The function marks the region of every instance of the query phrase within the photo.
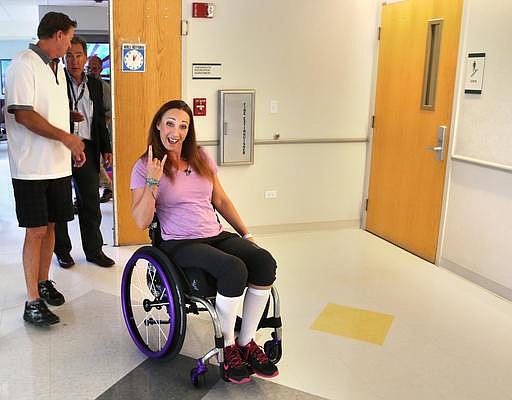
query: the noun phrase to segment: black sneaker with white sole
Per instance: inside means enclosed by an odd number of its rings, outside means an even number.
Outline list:
[[[39,296],[50,305],[54,306],[58,306],[62,305],[65,301],[64,297],[61,293],[56,290],[54,286],[55,282],[48,280],[38,282],[38,288]]]
[[[37,299],[28,303],[28,300],[25,304],[25,308],[23,318],[27,322],[37,326],[48,326],[60,322],[60,318],[49,310],[45,303],[42,299]]]

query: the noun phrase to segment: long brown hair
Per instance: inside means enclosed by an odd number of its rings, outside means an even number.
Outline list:
[[[187,161],[189,166],[201,176],[208,178],[211,181],[213,181],[213,174],[206,160],[204,160],[199,151],[200,147],[197,143],[192,110],[183,100],[172,100],[163,104],[154,116],[149,130],[148,139],[148,145],[152,145],[153,157],[161,160],[167,151],[160,138],[160,131],[156,128],[162,118],[164,113],[171,109],[178,109],[184,111],[188,114],[190,120],[186,137],[182,145],[181,157]],[[173,182],[174,176],[173,167],[177,168],[179,166],[173,164],[171,159],[167,158],[164,168],[164,172]],[[147,160],[147,150],[142,157]]]

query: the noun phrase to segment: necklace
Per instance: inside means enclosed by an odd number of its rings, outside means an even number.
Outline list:
[[[192,172],[192,171],[188,162],[186,161],[188,160],[182,159],[180,158],[178,165],[178,170],[181,171],[183,171],[188,177]]]

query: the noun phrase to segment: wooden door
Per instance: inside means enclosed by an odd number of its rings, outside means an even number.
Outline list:
[[[457,62],[462,0],[408,0],[383,6],[380,40],[374,128],[373,137],[366,223],[367,230],[431,262],[435,261],[442,204],[447,149]],[[444,159],[440,161],[435,158],[437,153],[426,149],[436,147],[439,126],[446,126]]]
[[[161,105],[168,100],[181,98],[181,2],[174,0],[156,0],[134,1],[112,0],[113,28],[112,58],[114,102],[114,182],[115,208],[115,245],[148,242],[148,234],[136,226],[131,216],[131,193],[129,187],[132,167],[140,155],[146,150],[148,130],[153,116]],[[122,44],[146,44],[145,72],[122,72],[121,63]]]

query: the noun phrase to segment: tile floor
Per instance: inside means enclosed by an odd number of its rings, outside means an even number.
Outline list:
[[[112,247],[112,203],[102,205],[105,252],[118,261],[112,269],[103,269],[87,263],[81,249],[76,220],[69,225],[74,246],[72,254],[78,265],[68,270],[60,269],[54,259],[50,275],[67,298],[66,304],[53,310],[61,317],[61,323],[48,329],[39,329],[23,323],[22,316],[25,293],[21,256],[24,231],[17,227],[5,143],[0,145],[0,330],[0,399],[148,399],[157,398],[186,399],[268,399],[433,400],[465,400],[512,399],[512,304],[445,270],[436,267],[362,230],[349,228],[281,233],[258,234],[258,242],[272,252],[278,261],[278,281],[283,321],[283,356],[279,364],[280,375],[273,380],[254,379],[249,385],[231,385],[219,380],[214,367],[204,388],[198,391],[188,383],[189,370],[194,366],[193,358],[201,355],[212,345],[210,322],[200,317],[190,317],[186,341],[180,356],[172,361],[146,360],[132,342],[124,325],[120,304],[120,280],[124,264],[136,247]],[[365,340],[364,336],[373,325],[371,315],[387,315],[387,325],[376,341]],[[324,323],[315,325],[321,315]]]

